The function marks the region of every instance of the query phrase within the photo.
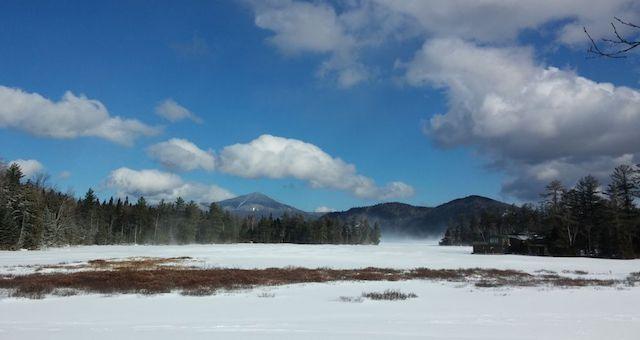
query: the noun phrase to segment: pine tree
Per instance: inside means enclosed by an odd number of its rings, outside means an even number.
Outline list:
[[[375,224],[374,222],[374,226],[372,234],[371,242],[376,245],[378,245],[380,242],[381,234],[381,230],[378,222],[376,222]]]
[[[98,226],[97,209],[99,206],[99,201],[97,204],[98,199],[93,189],[89,188],[85,195],[83,200],[79,203],[81,210],[80,215],[82,220],[81,223],[83,231],[82,232],[85,244],[91,244],[95,243],[95,236],[97,232]]]
[[[633,242],[636,226],[636,209],[634,199],[638,195],[639,187],[637,176],[637,171],[634,167],[627,165],[621,165],[615,168],[611,176],[611,181],[607,189],[607,195],[609,198],[609,207],[611,218],[613,221],[611,230],[603,232],[613,256],[629,258],[635,257]]]
[[[577,184],[575,189],[576,199],[573,209],[581,228],[585,244],[581,246],[582,250],[591,256],[594,252],[594,240],[593,235],[596,228],[600,227],[602,210],[603,207],[599,189],[599,181],[594,177],[589,175],[580,179]]]
[[[197,205],[194,201],[190,201],[184,208],[184,216],[181,222],[178,226],[178,233],[177,237],[178,241],[182,244],[194,243],[198,225],[200,221],[200,211]]]

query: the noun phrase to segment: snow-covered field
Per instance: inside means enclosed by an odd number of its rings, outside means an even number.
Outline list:
[[[624,278],[631,272],[640,271],[640,260],[615,260],[580,258],[566,258],[536,257],[512,255],[473,255],[471,247],[442,247],[438,245],[434,242],[384,242],[377,246],[353,245],[307,245],[285,244],[237,244],[215,245],[161,246],[94,246],[55,248],[42,251],[24,251],[20,252],[0,251],[0,273],[23,273],[31,272],[39,265],[66,263],[71,265],[93,259],[123,259],[131,257],[177,257],[188,256],[194,258],[188,264],[206,267],[225,267],[249,269],[258,268],[293,266],[313,268],[324,267],[347,269],[370,267],[399,268],[406,269],[420,267],[426,267],[434,269],[481,268],[514,269],[532,273],[538,270],[549,270],[557,272],[583,270],[598,278]]]
[[[345,282],[314,284],[300,284],[240,291],[202,297],[186,297],[177,293],[149,296],[138,295],[50,297],[40,300],[0,297],[0,339],[286,339],[293,338],[316,339],[396,339],[400,338],[447,339],[637,339],[640,332],[640,287],[588,288],[478,288],[468,285],[415,280],[396,282]],[[38,265],[83,262],[91,259],[124,258],[135,256],[166,257],[191,256],[191,263],[204,267],[258,268],[291,266],[347,268],[378,267],[403,268],[425,267],[434,268],[465,268],[478,267],[522,270],[533,273],[541,269],[559,272],[581,270],[596,278],[625,278],[629,273],[640,271],[640,260],[630,261],[490,255],[472,255],[469,247],[439,247],[431,243],[384,243],[379,246],[269,245],[264,244],[169,246],[108,246],[76,247],[27,252],[0,252],[0,273],[29,273]],[[340,302],[340,296],[359,296],[364,292],[386,290],[396,289],[417,294],[418,298],[401,301]]]

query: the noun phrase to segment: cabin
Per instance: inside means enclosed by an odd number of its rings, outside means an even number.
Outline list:
[[[537,256],[548,256],[549,253],[543,236],[534,234],[514,234],[510,235],[500,235],[491,237],[488,242],[478,242],[473,244],[473,254],[513,254]]]
[[[519,234],[515,235],[509,235],[509,253],[514,254],[537,256],[548,256],[549,254],[548,249],[546,245],[544,237],[540,235],[534,234]]]
[[[497,236],[493,236],[489,238],[488,242],[477,242],[473,243],[473,254],[506,254],[509,246],[508,240],[509,239],[502,235]]]

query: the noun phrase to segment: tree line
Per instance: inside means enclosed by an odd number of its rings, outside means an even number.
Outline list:
[[[134,204],[127,198],[118,198],[101,201],[91,188],[82,198],[78,199],[69,194],[62,193],[46,185],[46,177],[40,176],[26,181],[18,164],[7,166],[0,164],[0,249],[38,249],[44,247],[71,245],[150,244],[231,243],[239,242],[333,244],[378,244],[380,240],[380,229],[378,225],[370,226],[366,220],[356,220],[341,222],[328,218],[308,220],[298,215],[285,215],[279,218],[250,216],[242,218],[231,214],[213,202],[204,210],[194,201],[187,202],[180,197],[174,202],[161,201],[155,205],[151,205],[141,196]]]
[[[526,204],[520,207],[514,206],[502,211],[483,211],[471,218],[451,221],[443,239],[443,244],[470,244],[474,242],[490,242],[492,237],[513,234],[539,235],[552,256],[587,256],[613,258],[640,258],[640,210],[637,205],[640,195],[640,168],[636,165],[620,165],[614,169],[610,176],[609,184],[603,188],[598,180],[590,175],[583,177],[571,188],[566,188],[558,179],[550,182],[541,195],[541,201],[537,206]]]

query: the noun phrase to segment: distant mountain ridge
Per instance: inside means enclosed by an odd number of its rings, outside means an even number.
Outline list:
[[[252,215],[258,217],[267,217],[271,216],[275,218],[283,216],[284,214],[295,215],[314,216],[314,213],[309,213],[279,202],[261,193],[254,192],[249,194],[236,197],[218,202],[217,203],[221,208],[235,215],[244,217]]]
[[[235,215],[243,217],[252,215],[258,217],[280,217],[285,214],[294,215],[302,215],[308,218],[328,218],[344,222],[366,218],[371,225],[378,222],[384,235],[394,235],[420,237],[441,236],[446,229],[449,221],[462,217],[468,217],[476,215],[484,210],[504,211],[511,205],[486,197],[473,195],[453,200],[435,207],[425,207],[396,202],[382,203],[370,206],[352,208],[341,212],[322,213],[306,212],[286,204],[277,201],[261,193],[254,192],[249,194],[217,202],[220,207]]]
[[[322,218],[330,218],[342,221],[366,218],[370,224],[378,223],[381,228],[383,235],[415,236],[420,237],[441,236],[447,228],[449,221],[462,217],[470,217],[486,210],[503,212],[511,205],[482,196],[473,195],[454,200],[435,207],[424,207],[394,202],[390,203],[383,203],[371,206],[354,208],[341,212],[326,213]]]

